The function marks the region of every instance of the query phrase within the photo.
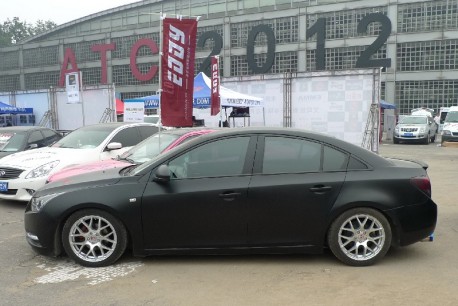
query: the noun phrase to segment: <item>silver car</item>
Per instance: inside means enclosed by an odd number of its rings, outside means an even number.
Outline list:
[[[394,133],[393,142],[396,144],[400,142],[420,142],[426,144],[428,144],[435,141],[437,130],[437,125],[434,121],[432,116],[416,115],[409,115],[403,117],[396,126]]]

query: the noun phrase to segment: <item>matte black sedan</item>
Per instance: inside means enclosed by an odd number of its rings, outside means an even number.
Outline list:
[[[142,256],[156,254],[203,254],[320,252],[328,246],[339,260],[349,265],[364,266],[372,264],[381,259],[391,246],[409,245],[429,236],[436,229],[437,207],[431,198],[431,183],[426,171],[427,165],[420,162],[384,158],[367,150],[332,137],[293,129],[257,128],[225,129],[225,130],[201,136],[158,156],[147,163],[75,176],[64,183],[56,181],[37,191],[27,206],[25,214],[25,228],[27,241],[37,251],[58,256],[63,250],[80,265],[95,267],[113,264],[129,245],[135,255]]]

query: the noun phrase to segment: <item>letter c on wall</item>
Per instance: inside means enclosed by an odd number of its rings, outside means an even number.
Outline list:
[[[150,48],[152,54],[158,54],[158,48],[155,42],[150,39],[144,38],[139,40],[132,46],[130,54],[130,66],[132,73],[137,80],[142,81],[148,81],[152,79],[156,75],[158,71],[158,66],[153,65],[146,74],[142,74],[138,68],[136,62],[137,55],[138,51],[142,46],[146,46]]]

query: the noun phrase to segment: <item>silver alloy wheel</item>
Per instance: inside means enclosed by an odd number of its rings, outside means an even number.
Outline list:
[[[111,256],[111,254],[115,251],[118,241],[116,232],[114,226],[106,219],[100,216],[92,215],[88,215],[79,219],[75,222],[73,224],[68,235],[69,243],[74,254],[83,260],[89,262],[100,262]]]
[[[385,241],[385,230],[379,220],[370,215],[364,214],[358,214],[352,216],[343,222],[339,230],[338,239],[338,243],[341,250],[345,255],[354,260],[359,261],[365,261],[377,256],[383,248]]]

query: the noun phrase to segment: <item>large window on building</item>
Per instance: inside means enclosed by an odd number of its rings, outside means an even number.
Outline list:
[[[1,52],[0,55],[0,71],[8,70],[12,69],[19,68],[19,51],[13,51],[9,52]]]
[[[131,51],[132,47],[138,40],[146,38],[153,40],[156,44],[159,50],[160,44],[160,37],[158,32],[156,33],[151,33],[147,34],[137,35],[118,37],[112,38],[111,42],[116,44],[116,50],[112,51],[112,59],[125,58],[129,58]],[[138,57],[152,56],[153,55],[149,47],[143,46],[138,49],[137,56]]]
[[[157,73],[155,77],[148,81],[141,81],[134,77],[131,71],[130,65],[117,65],[112,67],[113,73],[113,82],[117,86],[139,85],[146,84],[159,84],[159,74]],[[147,74],[150,69],[152,65],[158,65],[157,61],[156,63],[147,63],[137,64],[137,69],[143,74]]]
[[[371,36],[379,34],[381,25],[376,22],[369,24],[365,33],[357,33],[357,28],[358,24],[363,18],[365,16],[372,13],[380,13],[387,14],[387,7],[373,7],[371,8],[359,9],[339,11],[324,13],[311,14],[307,15],[307,29],[309,29],[316,23],[319,18],[326,18],[326,39],[339,39],[370,35]],[[312,41],[316,40],[316,35],[309,38]]]
[[[0,76],[0,92],[4,92],[15,91],[20,89],[20,76],[18,75],[3,75],[5,76]]]
[[[337,70],[354,69],[356,66],[356,62],[363,52],[368,46],[352,46],[354,47],[332,48],[326,49],[325,62],[326,70]],[[317,71],[316,64],[316,50],[306,50],[307,62],[307,71]],[[371,59],[379,59],[386,58],[386,45],[380,48],[374,55],[372,55]]]
[[[25,87],[27,90],[36,89],[46,89],[52,86],[57,86],[59,81],[60,76],[60,72],[58,71],[54,71],[50,72],[45,72],[31,73],[25,74]]]
[[[436,70],[453,70],[458,69],[458,40],[454,39],[455,40],[439,40],[418,42],[414,42],[398,44],[397,49],[397,71],[413,71]]]
[[[275,58],[274,63],[269,73],[297,72],[298,59],[297,58],[297,52],[280,52],[275,54]],[[236,76],[251,75],[255,74],[248,66],[247,58],[245,54],[241,56],[231,56],[231,76]],[[266,56],[265,52],[260,54],[255,54],[254,59],[258,66],[261,66],[264,62],[265,64]]]
[[[261,20],[239,23],[235,23],[231,24],[231,47],[246,47],[249,34],[254,27],[262,24],[270,26],[274,32],[275,36],[276,44],[281,44],[298,42],[298,33],[299,29],[297,16],[291,16],[293,17],[277,18],[278,19]],[[257,37],[255,42],[255,46],[267,46],[267,37],[264,33],[260,33]]]
[[[399,114],[409,114],[413,108],[426,107],[435,109],[437,111],[441,107],[448,107],[458,104],[458,80],[425,80],[423,81],[400,81],[396,82],[396,95],[395,99],[398,107]]]
[[[435,31],[449,29],[458,29],[458,0],[438,0],[434,1],[426,1],[406,4],[398,5],[398,32],[402,33],[409,32],[414,32]]]
[[[30,49],[23,49],[23,64],[25,68],[32,67],[38,67],[58,64],[59,52],[59,46],[55,45],[57,46],[43,47],[36,48]]]

